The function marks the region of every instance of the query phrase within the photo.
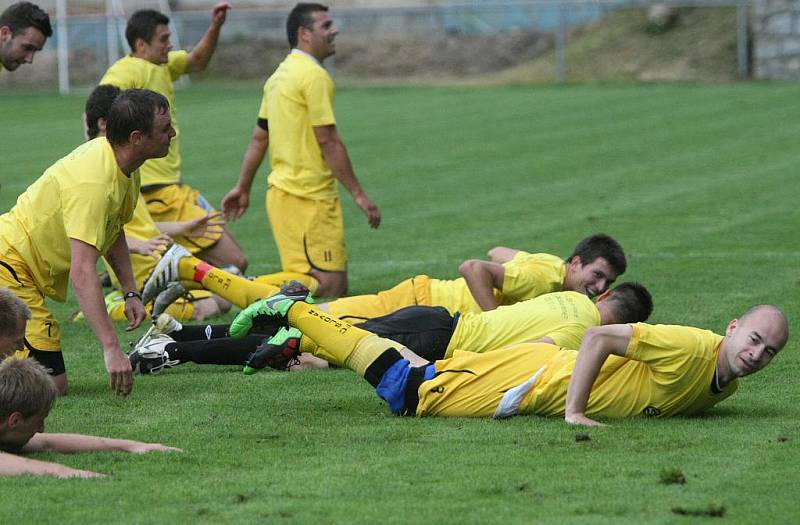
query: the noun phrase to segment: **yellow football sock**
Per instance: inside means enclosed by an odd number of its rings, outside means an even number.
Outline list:
[[[271,285],[253,282],[215,267],[194,257],[185,257],[179,261],[179,275],[182,281],[202,283],[203,288],[216,294],[239,307],[244,308],[255,301],[269,296],[277,292],[279,288]]]
[[[307,287],[313,295],[319,287],[319,281],[311,275],[295,272],[277,272],[275,273],[258,276],[253,280],[258,283],[280,287],[292,280],[298,281]]]
[[[331,316],[307,303],[297,302],[290,309],[288,315],[289,324],[304,333],[300,346],[301,350],[322,358],[332,364],[349,368],[363,377],[368,367],[389,348],[396,348],[397,344]]]

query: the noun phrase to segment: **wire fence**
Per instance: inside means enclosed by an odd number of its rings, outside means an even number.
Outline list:
[[[582,35],[588,27],[601,23],[613,14],[628,10],[646,11],[655,2],[642,0],[486,0],[481,2],[445,2],[429,5],[335,8],[332,13],[340,31],[338,54],[328,64],[335,74],[371,79],[445,76],[455,78],[512,68],[524,62],[547,57],[552,81],[564,82],[580,76],[569,61],[568,49],[570,42]],[[124,39],[125,20],[133,8],[130,2],[106,1],[104,12],[71,14],[69,1],[56,1],[55,33],[32,66],[25,66],[22,73],[0,75],[0,86],[35,86],[51,90],[57,85],[62,93],[95,84],[112,62],[129,51]],[[236,8],[229,14],[210,73],[227,78],[263,78],[281,60],[288,48],[285,42],[286,9]],[[750,65],[748,25],[752,9],[750,0],[676,0],[658,3],[674,8],[722,9],[731,14],[729,27],[725,29],[735,43],[736,76],[748,78]],[[171,12],[173,31],[186,48],[197,42],[209,26],[210,12],[206,9]],[[170,2],[149,2],[154,7],[168,11]]]

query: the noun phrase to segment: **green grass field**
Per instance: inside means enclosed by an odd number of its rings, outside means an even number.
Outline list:
[[[345,199],[352,293],[374,292],[420,272],[443,278],[456,277],[459,262],[499,245],[566,255],[580,238],[602,230],[621,241],[630,257],[627,278],[643,281],[655,295],[653,322],[689,324],[722,332],[727,322],[752,304],[767,302],[783,307],[796,337],[766,371],[743,380],[739,393],[703,417],[666,420],[631,419],[587,432],[592,441],[576,442],[576,429],[557,419],[520,417],[507,421],[392,417],[367,384],[346,370],[244,375],[236,368],[186,365],[157,376],[137,377],[133,394],[127,400],[110,395],[100,349],[87,326],[67,321],[77,302],[53,306],[61,325],[72,394],[59,401],[48,420],[49,431],[82,432],[168,443],[186,450],[178,455],[91,454],[37,457],[110,474],[101,480],[65,480],[25,477],[0,480],[0,522],[5,523],[588,523],[797,523],[800,518],[796,495],[800,474],[800,387],[797,383],[800,268],[798,185],[800,114],[798,85],[743,84],[730,86],[668,85],[446,89],[341,89],[337,99],[338,122],[362,182],[383,211],[384,223],[372,232],[350,199]],[[260,87],[204,84],[178,93],[184,149],[184,177],[216,203],[235,181],[260,98]],[[49,165],[80,142],[83,96],[13,93],[0,98],[2,156],[0,210],[9,209],[17,195]],[[266,173],[261,174],[249,214],[232,226],[251,260],[250,274],[276,271],[279,265],[262,204]],[[662,484],[662,471],[678,468],[686,484]],[[724,507],[721,521],[703,514]]]

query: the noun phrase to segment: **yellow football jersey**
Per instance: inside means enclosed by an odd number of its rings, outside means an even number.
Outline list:
[[[96,247],[104,255],[117,239],[124,225],[132,216],[139,192],[140,184],[138,170],[127,176],[119,169],[111,146],[103,136],[83,144],[54,164],[19,197],[15,206],[0,218],[0,255],[10,253],[12,258],[25,262],[38,288],[48,296],[59,301],[65,300],[71,261],[70,237]]]
[[[553,255],[542,253],[532,254],[520,251],[509,261],[504,264],[504,279],[502,292],[495,290],[495,296],[500,305],[507,305],[534,298],[544,294],[562,290],[567,264],[561,259]],[[481,309],[473,297],[466,282],[463,278],[452,280],[431,279],[430,284],[431,305],[444,306],[452,315],[456,312],[467,313],[479,313]]]
[[[173,184],[181,181],[180,133],[175,103],[175,91],[173,82],[186,73],[188,62],[188,53],[184,51],[173,51],[168,54],[168,63],[160,65],[128,55],[111,65],[98,84],[112,84],[122,89],[140,88],[152,90],[165,96],[169,101],[172,123],[176,136],[172,139],[168,155],[163,158],[150,159],[140,169],[142,182],[145,186],[157,184]]]
[[[271,169],[268,182],[284,191],[301,197],[313,199],[329,199],[338,197],[335,181],[329,168],[325,162],[314,132],[313,127],[335,124],[333,106],[335,94],[335,88],[332,78],[312,56],[294,49],[279,66],[265,84],[258,118],[268,120]]]
[[[148,210],[145,202],[143,196],[139,193],[132,218],[124,227],[124,231],[127,238],[131,238],[142,241],[146,241],[158,236],[161,232],[159,231]],[[130,253],[132,267],[137,289],[141,289],[145,280],[152,271],[157,263],[157,259],[152,257],[134,253]],[[120,286],[117,278],[108,262],[104,260],[105,265],[115,287],[119,289]]]
[[[609,356],[592,388],[587,410],[589,416],[624,417],[638,415],[667,416],[698,413],[718,403],[734,393],[738,387],[738,381],[732,381],[721,393],[714,393],[711,389],[722,337],[709,331],[690,327],[638,323],[632,325],[633,333],[625,358]],[[543,415],[564,415],[567,390],[577,356],[577,351],[565,351],[557,354],[525,402],[523,411]]]
[[[711,388],[722,337],[709,331],[684,326],[649,325],[641,323],[632,325],[633,333],[625,358],[611,355],[603,366],[593,386],[586,412],[591,417],[627,417],[639,415],[657,417],[699,413],[724,400],[736,391],[739,382],[733,381],[721,393],[714,393]],[[546,344],[523,343],[485,354],[456,351],[452,358],[435,362],[436,376],[420,385],[417,416],[450,416],[483,417],[495,415],[503,399],[517,389],[524,388],[519,405],[512,413],[524,413],[545,416],[564,416],[566,397],[578,352]],[[529,382],[540,369],[542,375],[533,383]]]
[[[585,295],[575,292],[556,292],[543,295],[536,298],[484,312],[464,314],[459,317],[458,322],[447,349],[446,357],[451,356],[456,349],[480,353],[496,350],[509,345],[535,340],[545,337],[552,339],[558,347],[578,349],[586,329],[600,324],[600,315],[594,303]]]

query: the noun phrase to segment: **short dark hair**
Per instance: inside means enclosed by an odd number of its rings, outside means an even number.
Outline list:
[[[626,257],[622,246],[613,238],[605,234],[600,233],[585,238],[577,245],[567,261],[571,261],[577,255],[583,265],[589,264],[598,258],[602,258],[606,260],[617,274],[621,275],[626,271],[627,265]]]
[[[329,8],[323,4],[315,3],[297,3],[290,13],[287,20],[286,26],[288,42],[291,48],[297,47],[298,39],[298,31],[300,27],[311,29],[313,23],[312,16],[313,12],[323,11],[327,12]]]
[[[111,105],[108,111],[106,136],[111,145],[123,145],[128,143],[130,135],[134,130],[138,130],[147,135],[152,132],[154,120],[157,110],[169,111],[169,103],[163,95],[146,89],[128,89],[120,92]]]
[[[629,323],[642,322],[646,321],[652,312],[653,308],[653,303],[651,295],[644,285],[637,282],[625,282],[612,289],[607,297],[603,302],[613,309],[617,323]]]
[[[121,91],[118,87],[108,84],[104,84],[96,87],[88,97],[85,106],[85,110],[88,138],[93,139],[98,136],[100,131],[97,124],[99,119],[107,119],[110,108],[115,98],[119,95]]]
[[[125,35],[131,50],[135,50],[135,43],[137,39],[141,39],[148,43],[153,39],[157,25],[169,25],[169,18],[159,11],[151,9],[145,9],[134,12],[129,19],[127,23]]]
[[[14,35],[31,27],[37,29],[46,37],[52,36],[52,28],[48,14],[36,5],[30,2],[18,2],[8,7],[0,16],[0,27],[5,26],[9,27]]]

